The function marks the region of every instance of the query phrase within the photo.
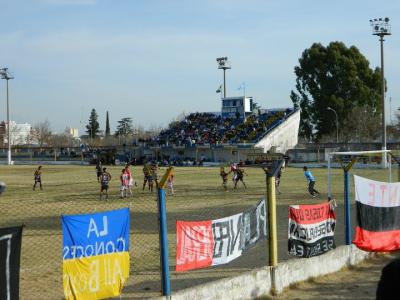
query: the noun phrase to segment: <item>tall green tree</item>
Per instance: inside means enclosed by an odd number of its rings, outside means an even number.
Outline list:
[[[132,119],[128,117],[124,117],[126,118],[122,118],[118,123],[117,129],[115,133],[116,136],[126,136],[131,134],[133,129]]]
[[[110,136],[110,129],[109,118],[109,114],[107,110],[106,115],[106,124],[105,135],[106,137]]]
[[[371,69],[368,61],[355,46],[347,47],[341,42],[331,42],[327,47],[315,42],[311,47],[305,50],[299,60],[299,65],[295,67],[294,71],[296,75],[296,91],[292,91],[290,96],[295,108],[301,108],[300,135],[309,140],[318,140],[321,136],[334,133],[336,129],[335,114],[326,107],[330,107],[336,111],[338,115],[339,128],[342,128],[347,119],[358,117],[353,115],[355,107],[362,107],[368,110],[372,116],[379,115],[381,111],[381,81],[379,68]],[[345,128],[350,132],[354,128]]]
[[[88,123],[86,126],[86,131],[90,138],[92,138],[92,139],[97,137],[99,133],[99,128],[100,128],[98,120],[98,115],[95,109],[93,108],[91,111],[89,118]]]

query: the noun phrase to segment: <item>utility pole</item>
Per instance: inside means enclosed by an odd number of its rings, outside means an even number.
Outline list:
[[[386,130],[385,107],[385,89],[384,64],[384,47],[383,49],[384,36],[391,35],[391,28],[389,23],[389,19],[388,17],[382,18],[370,20],[370,24],[372,28],[372,34],[378,36],[379,36],[381,57],[381,78],[382,84],[381,88],[382,112],[382,150],[386,150],[387,146],[386,135]],[[386,152],[383,153],[382,166],[387,169],[387,156]]]
[[[0,73],[1,79],[5,79],[6,81],[6,92],[7,112],[7,139],[8,143],[7,160],[8,165],[11,165],[12,160],[11,159],[11,143],[10,126],[9,107],[9,80],[15,78],[8,72],[8,68],[2,68],[1,70],[0,68]]]
[[[223,82],[224,90],[224,98],[226,98],[226,70],[231,68],[230,62],[228,61],[228,57],[220,57],[215,60],[218,62],[218,69],[222,69],[223,71]]]

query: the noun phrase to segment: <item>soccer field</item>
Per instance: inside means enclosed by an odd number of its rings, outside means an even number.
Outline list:
[[[160,295],[158,223],[156,192],[142,191],[143,176],[142,167],[132,167],[132,173],[139,186],[133,188],[133,197],[119,199],[119,177],[122,167],[118,166],[107,167],[112,176],[109,201],[99,201],[99,189],[94,166],[50,166],[44,165],[42,179],[44,189],[32,191],[34,166],[0,166],[0,181],[6,182],[7,186],[6,192],[0,197],[0,227],[25,224],[22,244],[21,281],[20,285],[21,299],[62,299],[62,238],[60,220],[61,214],[75,214],[109,210],[128,206],[131,210],[130,247],[131,262],[130,277],[123,291],[123,297],[139,298]],[[268,265],[268,251],[267,242],[262,242],[241,257],[229,264],[223,266],[190,272],[178,273],[173,272],[175,263],[175,223],[176,219],[201,220],[220,218],[241,212],[253,205],[265,195],[265,174],[260,168],[245,168],[247,190],[239,183],[237,190],[233,190],[233,184],[230,176],[227,193],[222,189],[218,168],[198,167],[174,167],[175,181],[175,196],[167,196],[167,206],[172,292],[203,282],[234,275],[258,267]],[[280,188],[283,194],[277,195],[278,233],[278,260],[285,260],[289,258],[287,254],[287,205],[292,204],[308,204],[326,201],[327,189],[327,168],[311,169],[316,179],[316,189],[321,192],[321,197],[313,198],[308,194],[302,169],[289,167],[283,171]],[[337,211],[338,224],[336,234],[337,245],[343,244],[343,171],[339,169],[332,169],[333,194],[339,205]],[[353,170],[358,175],[378,180],[387,181],[389,171],[377,169],[369,170]],[[397,181],[397,168],[393,173],[393,178]],[[161,168],[159,176],[165,173],[166,168]],[[352,221],[353,227],[356,221],[353,216]],[[355,197],[351,194],[352,203]],[[351,182],[351,190],[355,189]]]

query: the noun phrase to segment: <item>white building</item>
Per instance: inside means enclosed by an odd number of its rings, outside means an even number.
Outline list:
[[[70,137],[75,138],[79,138],[79,132],[77,128],[73,128],[69,127],[66,130],[66,132]]]
[[[236,118],[245,119],[248,114],[251,114],[253,105],[253,97],[249,97],[242,96],[238,97],[230,97],[222,98],[222,117],[225,118],[229,117],[230,118]]]
[[[30,144],[31,142],[32,135],[31,134],[32,127],[31,125],[27,123],[19,124],[14,121],[10,121],[10,135],[11,145],[19,145]],[[4,130],[2,130],[3,136],[3,144],[7,144],[8,142],[8,136],[7,132],[8,128],[8,124],[6,122],[2,122],[2,123]]]

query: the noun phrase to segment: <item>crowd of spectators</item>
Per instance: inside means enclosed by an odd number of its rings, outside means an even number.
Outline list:
[[[177,121],[170,124],[168,128],[160,132],[158,136],[154,137],[151,141],[147,141],[147,145],[156,145],[160,146],[169,145],[181,146],[226,144],[249,143],[255,143],[260,139],[270,130],[283,121],[293,111],[289,109],[285,111],[272,111],[257,115],[254,114],[246,118],[246,120],[231,118],[224,118],[211,113],[193,113],[185,117],[184,121]]]

